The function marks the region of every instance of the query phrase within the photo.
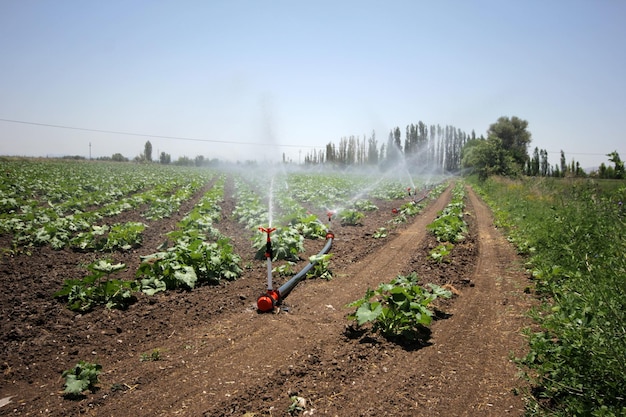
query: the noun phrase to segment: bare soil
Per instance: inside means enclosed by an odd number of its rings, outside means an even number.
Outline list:
[[[504,237],[494,228],[489,208],[469,188],[466,215],[470,231],[468,238],[454,248],[450,263],[434,263],[427,254],[438,243],[425,229],[450,199],[449,189],[407,223],[394,228],[387,238],[374,239],[371,234],[382,226],[389,227],[393,208],[403,203],[375,201],[380,210],[368,213],[361,226],[330,225],[336,236],[331,249],[333,280],[305,279],[284,300],[279,313],[259,314],[256,309],[256,298],[265,291],[266,264],[254,259],[249,233],[229,218],[233,208],[232,189],[228,185],[218,228],[231,238],[246,267],[242,278],[234,282],[147,297],[139,294],[137,302],[124,311],[100,308],[85,314],[73,313],[53,296],[65,279],[85,276],[84,265],[102,255],[34,247],[30,253],[0,258],[0,371],[0,415],[97,416],[277,416],[300,415],[359,416],[522,416],[524,399],[515,393],[523,387],[510,354],[521,355],[525,346],[520,330],[529,323],[524,315],[532,301],[524,291],[528,283],[519,259]],[[458,295],[437,305],[438,314],[427,343],[398,344],[373,334],[350,331],[345,304],[362,297],[367,289],[414,270],[424,283],[450,284]],[[155,253],[164,236],[201,196],[201,192],[170,219],[148,223],[142,247],[129,253],[112,253],[113,260],[130,266],[124,276],[132,280],[141,256]],[[102,364],[98,390],[74,401],[64,397],[61,373],[82,360]],[[307,241],[305,258],[320,251],[325,241]],[[303,410],[290,412],[293,395],[306,399]],[[111,221],[143,221],[136,212],[126,213]],[[11,236],[0,236],[1,247],[10,247]],[[158,352],[158,361],[140,361],[154,351]],[[285,279],[275,277],[277,287]]]

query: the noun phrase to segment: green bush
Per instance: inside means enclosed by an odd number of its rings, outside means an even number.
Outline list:
[[[223,280],[232,281],[238,278],[242,271],[240,266],[241,260],[240,256],[235,253],[227,238],[220,239],[216,242],[207,242],[203,240],[202,235],[195,232],[189,232],[186,236],[177,241],[175,245],[165,251],[142,257],[142,261],[135,276],[140,279],[142,292],[152,296],[156,292],[181,288],[190,290],[200,283],[217,284]]]

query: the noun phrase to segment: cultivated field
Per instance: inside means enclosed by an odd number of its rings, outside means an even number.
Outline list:
[[[379,174],[373,177],[327,173],[289,173],[281,169],[236,171],[123,164],[8,161],[2,163],[0,297],[2,313],[0,415],[192,416],[379,415],[523,415],[523,386],[509,353],[525,354],[527,347],[519,331],[530,323],[524,315],[532,301],[527,275],[512,247],[494,226],[490,210],[463,181],[425,179]],[[266,236],[258,227],[273,227],[273,284],[279,287],[323,249],[329,230],[335,235],[328,256],[317,259],[310,275],[285,296],[276,312],[259,314],[256,299],[267,290]],[[98,370],[97,381],[79,383],[84,369]],[[380,288],[379,294],[364,302],[368,290]],[[362,298],[361,308],[345,306]],[[387,308],[382,317],[376,303]],[[80,394],[69,393],[78,385]]]

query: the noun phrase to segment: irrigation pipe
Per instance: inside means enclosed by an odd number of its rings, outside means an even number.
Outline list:
[[[414,199],[415,204],[418,204],[427,198],[430,192],[430,190],[429,190],[419,198],[415,200]]]
[[[268,229],[260,228],[260,230],[268,234],[267,243],[266,257],[268,257],[268,287],[267,292],[259,297],[257,301],[257,307],[259,312],[268,312],[273,311],[275,307],[281,303],[283,298],[287,296],[299,282],[305,278],[308,272],[317,262],[317,260],[313,261],[308,264],[298,273],[286,282],[275,291],[271,285],[271,249],[270,234],[274,229]],[[325,255],[330,250],[335,235],[329,231],[326,235],[327,242],[317,256]],[[420,197],[414,200],[414,203],[417,204],[426,199],[429,195],[432,187],[429,187]],[[328,212],[329,222],[331,221],[333,213]]]
[[[305,278],[307,273],[318,261],[313,261],[308,264],[298,273],[286,282],[276,290],[268,289],[267,293],[260,296],[257,301],[257,307],[260,312],[266,312],[273,311],[276,306],[281,303],[283,298],[285,298],[298,283]],[[318,255],[324,255],[330,250],[335,235],[331,232],[329,232],[325,235],[327,240],[325,245]]]

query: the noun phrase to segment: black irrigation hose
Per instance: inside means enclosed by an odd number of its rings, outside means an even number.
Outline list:
[[[305,278],[307,273],[318,261],[313,261],[305,266],[301,271],[279,287],[278,292],[281,299],[287,296],[292,289],[304,278]],[[327,240],[326,244],[323,249],[319,252],[318,256],[325,254],[330,250],[334,237],[335,236],[331,233],[326,234]]]
[[[257,301],[257,307],[260,312],[265,312],[272,311],[274,307],[282,302],[282,299],[286,297],[300,281],[304,279],[309,270],[317,263],[317,261],[313,261],[308,264],[298,273],[286,282],[276,290],[268,289],[267,294],[261,295]],[[319,256],[326,254],[330,250],[335,235],[329,231],[326,236],[327,240],[325,245],[318,255]],[[426,199],[430,195],[431,187],[429,190],[413,202],[417,204]]]
[[[425,194],[418,199],[413,201],[416,203],[414,204],[418,204],[424,200],[428,197],[429,193],[427,193]]]
[[[279,289],[275,290],[268,289],[266,294],[261,295],[257,300],[257,307],[259,312],[268,312],[273,311],[275,307],[281,303],[282,298],[286,297],[289,293],[302,279],[306,277],[306,273],[318,262],[314,261],[308,264],[297,274],[280,287]],[[326,237],[327,241],[325,246],[320,252],[318,256],[325,254],[330,250],[334,236],[332,232],[327,232]]]

